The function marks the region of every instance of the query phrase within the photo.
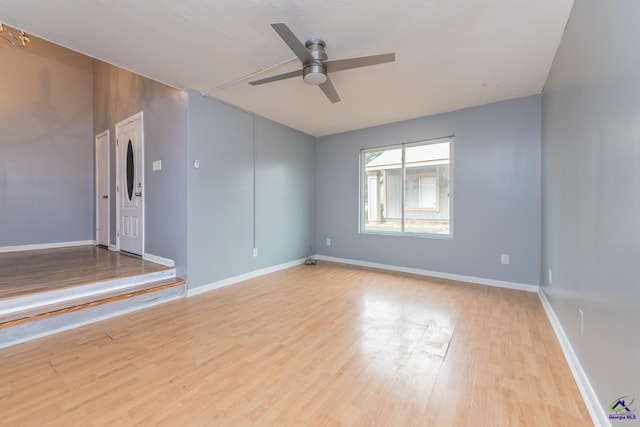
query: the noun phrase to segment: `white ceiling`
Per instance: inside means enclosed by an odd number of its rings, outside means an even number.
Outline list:
[[[178,88],[191,88],[228,103],[316,136],[320,136],[503,100],[541,92],[574,0],[243,0],[131,0],[68,0],[64,1],[36,0],[19,2],[0,0],[0,21],[63,46]],[[302,41],[315,37],[326,40],[329,59],[396,52],[396,62],[330,74],[342,101],[333,105],[319,89],[296,78],[259,86],[249,86],[248,81],[298,69],[301,64],[269,24],[283,20]],[[255,72],[288,60],[285,64],[259,74]]]

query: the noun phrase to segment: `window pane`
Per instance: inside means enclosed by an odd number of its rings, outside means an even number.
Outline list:
[[[449,180],[450,142],[437,143],[407,146],[405,150],[405,167],[406,171],[405,192],[405,233],[450,234],[449,198],[450,193]]]
[[[402,159],[402,148],[394,148],[393,149],[373,151],[364,151],[364,196],[363,223],[365,232],[401,232],[402,208],[402,181],[401,177]]]
[[[127,196],[129,201],[131,201],[133,196],[134,182],[135,173],[134,168],[134,157],[132,145],[132,141],[130,139],[127,146],[126,161],[126,176]]]
[[[420,186],[419,179],[414,179],[407,177],[406,184],[406,197],[405,202],[407,207],[416,208],[420,206]]]

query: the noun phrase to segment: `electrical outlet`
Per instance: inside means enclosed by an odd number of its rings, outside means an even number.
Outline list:
[[[548,272],[548,280],[549,284],[552,284],[552,271],[549,267]]]
[[[580,318],[580,331],[581,333],[584,332],[584,314],[581,308],[578,308],[578,310]]]
[[[331,246],[331,240],[332,239],[328,238],[326,240],[326,246]]]
[[[501,254],[501,264],[506,265],[510,264],[509,263],[509,254]]]
[[[258,248],[253,248],[253,257],[257,257],[258,255]]]

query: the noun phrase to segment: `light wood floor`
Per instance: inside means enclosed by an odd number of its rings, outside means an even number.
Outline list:
[[[37,293],[77,286],[102,281],[127,277],[166,270],[167,267],[95,246],[82,246],[76,247],[4,253],[0,253],[0,300]]]
[[[323,263],[315,266],[300,266],[194,297],[172,302],[0,351],[0,424],[15,426],[62,426],[79,425],[112,426],[151,425],[182,426],[304,425],[317,426],[587,426],[592,424],[536,294]]]

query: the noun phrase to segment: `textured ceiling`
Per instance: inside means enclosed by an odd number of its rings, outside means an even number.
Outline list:
[[[0,0],[0,21],[55,43],[178,88],[190,88],[310,134],[319,136],[448,111],[541,92],[574,0],[323,0],[234,0],[199,1],[139,0],[69,0],[63,1],[37,0],[18,2]],[[250,86],[247,81],[298,69],[300,64],[269,24],[283,20],[302,41],[315,37],[326,40],[329,59],[396,52],[396,62],[331,74],[331,78],[343,101],[332,105],[319,89],[296,78],[259,86]]]

